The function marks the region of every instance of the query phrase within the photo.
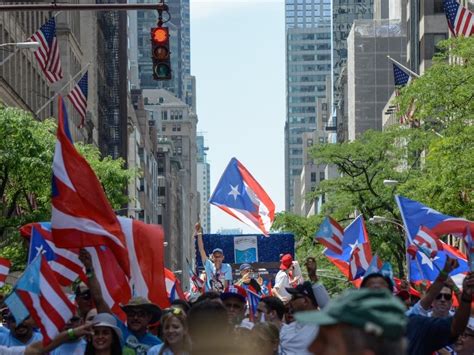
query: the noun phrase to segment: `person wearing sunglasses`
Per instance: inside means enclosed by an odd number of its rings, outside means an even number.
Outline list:
[[[160,321],[162,328],[163,339],[164,343],[153,347],[148,350],[147,355],[185,355],[189,354],[191,346],[190,339],[188,333],[187,317],[185,312],[180,308],[172,307],[164,310]]]
[[[94,307],[94,306],[89,288],[84,282],[80,282],[75,288],[74,291],[75,297],[75,301],[77,305],[79,315],[84,321],[86,316]]]
[[[42,334],[34,329],[35,323],[33,319],[29,317],[24,320],[18,325],[14,317],[11,313],[7,313],[5,317],[7,331],[1,332],[0,335],[0,345],[9,347],[16,346],[26,346],[43,339]]]
[[[51,352],[50,355],[83,355],[86,349],[87,341],[82,337],[73,336],[69,336],[67,341]],[[62,331],[67,333],[70,329],[74,329],[80,327],[83,323],[81,317],[77,316],[73,316],[66,324]]]

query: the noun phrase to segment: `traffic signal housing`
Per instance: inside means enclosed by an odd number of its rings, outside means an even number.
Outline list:
[[[153,76],[154,80],[170,80],[171,78],[170,46],[169,41],[169,29],[166,27],[156,27],[151,29],[152,56],[153,62]]]

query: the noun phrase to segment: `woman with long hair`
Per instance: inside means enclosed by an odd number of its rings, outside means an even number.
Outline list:
[[[188,355],[190,351],[190,341],[188,333],[187,317],[185,312],[180,308],[172,307],[164,311],[160,321],[162,329],[162,338],[164,343],[153,347],[148,350],[147,355]]]
[[[99,313],[94,317],[93,324],[93,329],[94,333],[88,341],[85,352],[85,355],[122,355],[122,333],[120,329],[117,325],[117,322],[114,316],[108,313]]]

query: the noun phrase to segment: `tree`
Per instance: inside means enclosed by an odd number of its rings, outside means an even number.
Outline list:
[[[51,119],[38,122],[28,113],[19,109],[6,107],[0,107],[0,237],[1,255],[11,258],[14,263],[14,269],[21,269],[26,261],[26,249],[17,231],[19,227],[27,223],[50,220],[51,170],[55,144],[56,123]],[[122,158],[114,160],[109,157],[101,158],[98,148],[80,143],[75,146],[85,156],[101,182],[113,208],[118,208],[127,202],[126,189],[128,182],[133,175],[133,171],[125,169],[125,162]]]
[[[434,58],[434,63],[421,77],[414,79],[411,83],[401,90],[401,94],[396,101],[400,104],[400,112],[408,112],[413,102],[415,107],[413,118],[429,126],[433,125],[440,133],[452,123],[464,124],[468,121],[472,121],[474,117],[474,60],[474,36],[449,39],[438,44],[439,51]]]

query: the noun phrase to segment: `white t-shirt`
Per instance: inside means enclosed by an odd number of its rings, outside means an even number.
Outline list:
[[[23,355],[25,352],[26,347],[24,346],[17,346],[11,347],[1,346],[0,344],[0,354],[5,355]]]
[[[275,278],[275,283],[274,288],[277,289],[278,295],[282,297],[279,298],[284,302],[286,302],[291,299],[291,295],[286,291],[286,288],[290,288],[291,286],[289,280],[289,276],[285,271],[281,270],[277,273],[277,274]]]
[[[295,321],[288,325],[284,324],[280,331],[280,342],[279,355],[308,355],[312,354],[308,351],[308,346],[312,343],[318,333],[319,327],[315,325],[309,324],[302,324]]]
[[[225,281],[232,282],[232,269],[230,265],[225,263],[222,264],[220,270],[217,271],[215,265],[211,260],[207,259],[204,266],[206,274],[206,291],[216,291],[220,293],[224,291],[225,287]]]

